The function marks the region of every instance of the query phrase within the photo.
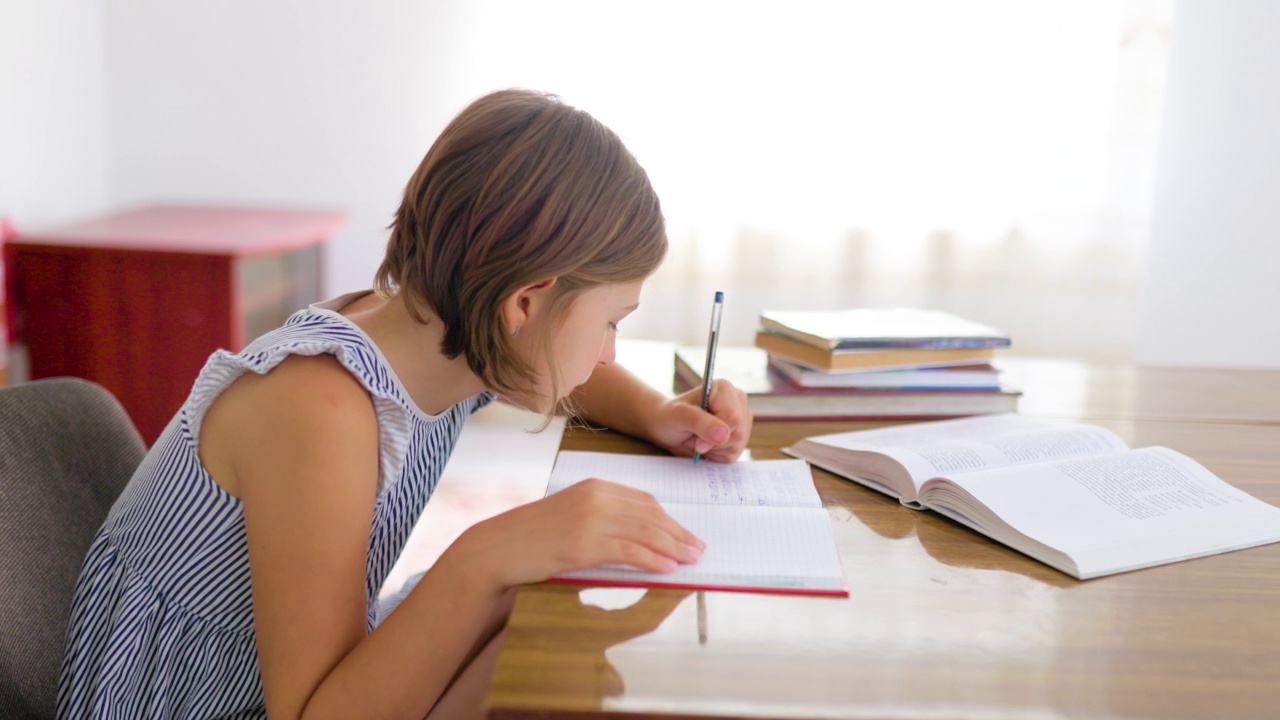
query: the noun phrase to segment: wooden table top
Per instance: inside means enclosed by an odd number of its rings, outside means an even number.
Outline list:
[[[520,589],[486,698],[489,717],[970,718],[1261,718],[1280,714],[1280,543],[1080,582],[933,513],[912,510],[854,483],[815,469],[815,482],[831,518],[850,590],[848,599],[717,592],[589,588],[544,583]],[[1115,430],[1134,447],[1165,444],[1193,457],[1231,484],[1280,506],[1280,393],[1259,388],[1280,388],[1280,371],[1153,371],[1129,369],[1094,376],[1094,388],[1129,388],[1121,394],[1072,395],[1064,386],[1027,385],[1029,404],[1046,414],[1078,417]],[[779,448],[805,436],[867,426],[871,423],[757,423],[751,450],[756,459],[782,457]],[[651,446],[611,432],[578,430],[567,433],[562,448],[655,453]]]
[[[1025,391],[1019,402],[1019,413],[1038,416],[1193,421],[1211,421],[1227,423],[1280,424],[1280,371],[1261,369],[1146,367],[1087,364],[1075,361],[1011,356],[997,361],[1009,383]]]

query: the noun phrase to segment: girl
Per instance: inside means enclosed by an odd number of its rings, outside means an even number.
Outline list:
[[[391,614],[383,618],[377,603],[378,591],[434,487],[466,416],[496,396],[551,416],[560,406],[678,453],[731,462],[744,448],[752,425],[744,394],[722,381],[713,388],[710,414],[699,409],[697,392],[669,401],[612,363],[616,325],[637,306],[642,283],[659,264],[667,247],[659,204],[646,175],[615,134],[588,115],[546,95],[513,89],[476,100],[450,123],[409,180],[373,290],[308,307],[237,354],[214,352],[185,402],[115,505],[88,553],[74,599],[59,690],[61,717],[422,717],[504,619],[514,587],[599,563],[625,563],[658,572],[697,560],[704,545],[644,494],[597,479],[475,525],[448,549]]]

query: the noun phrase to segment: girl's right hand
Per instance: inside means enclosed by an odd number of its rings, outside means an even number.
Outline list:
[[[559,492],[481,522],[469,529],[444,554],[459,555],[464,567],[483,570],[497,585],[497,591],[518,585],[543,581],[561,573],[607,564],[625,564],[651,572],[672,573],[680,563],[697,562],[706,544],[671,518],[651,494],[594,477],[575,484]]]

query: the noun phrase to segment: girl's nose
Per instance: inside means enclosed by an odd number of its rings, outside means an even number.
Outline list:
[[[602,347],[598,362],[599,365],[606,366],[612,364],[616,357],[616,345],[614,333],[609,333]]]

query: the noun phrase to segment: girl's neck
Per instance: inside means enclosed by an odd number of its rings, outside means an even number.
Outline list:
[[[428,311],[426,323],[420,323],[410,315],[401,296],[386,298],[376,293],[369,293],[338,311],[361,328],[379,348],[413,401],[424,412],[434,416],[459,402],[486,389],[480,378],[470,371],[464,356],[452,359],[445,357],[440,350],[443,333],[442,322]]]

